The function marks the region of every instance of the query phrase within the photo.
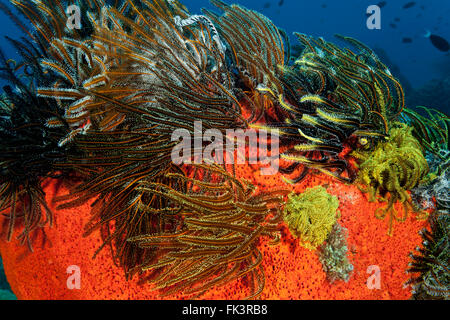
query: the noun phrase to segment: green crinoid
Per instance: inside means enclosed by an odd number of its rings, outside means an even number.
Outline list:
[[[441,161],[445,162],[445,157],[440,154],[441,149],[449,149],[449,131],[450,117],[441,111],[435,109],[422,106],[419,106],[413,109],[409,108],[405,108],[401,116],[401,120],[413,127],[413,134],[424,148],[426,152],[436,155]],[[421,112],[425,115],[422,115],[418,112]]]
[[[317,186],[316,187],[308,189],[303,193],[298,195],[292,193],[288,196],[288,200],[284,210],[284,219],[293,235],[298,238],[303,246],[309,249],[314,250],[326,240],[331,231],[333,226],[336,222],[337,216],[337,211],[339,204],[337,197],[329,194],[323,186]]]
[[[419,184],[426,176],[429,170],[427,162],[422,151],[422,147],[417,139],[413,136],[412,132],[413,128],[401,123],[393,123],[389,133],[389,138],[377,145],[373,151],[356,151],[351,154],[358,160],[359,166],[358,180],[362,191],[370,194],[369,202],[379,200],[388,202],[387,206],[376,210],[375,214],[377,218],[384,219],[389,213],[389,224],[388,235],[392,235],[393,231],[393,224],[394,220],[400,222],[405,221],[407,217],[409,207],[415,211],[419,211],[413,204],[410,196],[407,192]],[[395,210],[394,205],[398,201],[403,204],[404,212],[402,216]],[[423,212],[417,215],[418,218],[425,218],[427,215]]]

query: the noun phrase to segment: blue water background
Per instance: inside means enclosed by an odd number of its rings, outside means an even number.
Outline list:
[[[432,79],[441,78],[450,74],[450,53],[439,52],[424,35],[427,30],[443,37],[450,41],[450,0],[428,0],[416,1],[416,5],[408,9],[401,8],[409,0],[390,0],[381,10],[381,30],[369,30],[366,26],[366,11],[368,6],[381,2],[377,0],[322,0],[318,1],[306,0],[284,0],[283,6],[279,6],[280,0],[235,0],[233,2],[258,11],[271,18],[276,25],[291,34],[295,31],[315,36],[321,36],[330,41],[335,41],[333,34],[338,33],[357,38],[373,48],[381,48],[386,52],[391,64],[397,66],[404,77],[415,87],[420,87]],[[3,40],[5,35],[16,37],[22,35],[8,17],[0,12],[0,20],[2,24],[0,31],[1,47],[9,56],[14,57],[15,53]],[[202,7],[214,9],[208,0],[186,0],[182,2],[189,8],[191,14],[199,14]],[[396,18],[400,18],[400,22],[395,22],[398,28],[394,29],[390,25]],[[401,43],[404,37],[412,38],[412,43]],[[271,4],[269,8],[264,8],[267,4]],[[3,4],[9,1],[0,0]],[[294,44],[296,40],[292,37]]]

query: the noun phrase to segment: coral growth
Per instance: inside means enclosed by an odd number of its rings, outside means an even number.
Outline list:
[[[423,209],[421,210],[435,209],[436,205],[443,208],[450,208],[450,168],[447,164],[447,168],[441,170],[441,174],[437,176],[433,173],[431,178],[411,190],[411,196],[414,203],[417,207]]]
[[[332,283],[338,280],[348,281],[354,268],[348,259],[348,247],[346,238],[347,236],[347,229],[342,227],[337,221],[333,226],[333,227],[325,243],[321,245],[318,251],[319,259],[323,266],[323,268],[327,275],[327,279]]]
[[[323,186],[317,186],[316,187],[308,189],[303,193],[298,195],[290,194],[284,209],[284,219],[288,225],[292,234],[297,237],[302,245],[309,249],[315,249],[326,240],[336,222],[337,214],[337,210],[339,206],[339,202],[337,198],[329,194]]]
[[[377,210],[375,214],[379,219],[384,219],[389,213],[389,225],[388,234],[392,236],[394,220],[400,222],[405,221],[408,215],[408,209],[413,207],[411,198],[407,191],[412,189],[418,185],[428,172],[428,165],[425,158],[422,153],[422,148],[418,141],[412,136],[412,128],[400,123],[396,123],[389,131],[389,138],[384,142],[380,142],[373,152],[361,151],[356,151],[351,154],[359,160],[359,172],[358,181],[366,187],[361,187],[361,191],[369,193],[369,201],[374,201],[377,199],[388,202],[387,206],[381,210]],[[393,205],[398,201],[402,203],[404,212],[403,215],[399,215]],[[417,218],[425,218],[426,214],[421,211]]]

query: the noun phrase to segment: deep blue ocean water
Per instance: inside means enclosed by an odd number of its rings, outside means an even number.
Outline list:
[[[413,7],[406,9],[402,8],[409,0],[388,0],[381,10],[381,30],[369,30],[366,25],[367,16],[366,11],[368,6],[380,3],[380,0],[315,0],[228,0],[227,3],[237,3],[250,9],[256,10],[271,18],[276,25],[291,34],[295,31],[315,36],[321,36],[332,42],[336,33],[357,38],[375,49],[382,49],[386,54],[392,65],[398,67],[400,72],[410,83],[414,87],[419,87],[433,79],[445,77],[450,75],[450,52],[445,53],[438,50],[431,44],[430,40],[424,37],[426,30],[443,37],[450,41],[450,0],[418,0]],[[15,37],[22,35],[5,14],[0,13],[0,19],[2,26],[0,30],[1,47],[9,55],[14,56],[14,52],[4,41],[4,35]],[[208,0],[186,0],[182,1],[188,8],[192,14],[199,14],[202,7],[214,9]],[[403,43],[402,38],[412,38],[412,43]],[[0,2],[7,3],[7,0],[0,0]],[[395,24],[395,28],[390,24]]]

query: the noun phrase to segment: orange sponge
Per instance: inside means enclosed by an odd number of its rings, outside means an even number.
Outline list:
[[[245,166],[238,166],[237,171],[238,176],[252,181],[260,191],[287,188],[299,192],[316,185],[324,185],[329,193],[338,197],[340,204],[339,209],[341,213],[339,223],[348,230],[349,259],[354,266],[353,274],[347,283],[338,281],[332,284],[327,281],[316,253],[301,246],[289,233],[287,227],[283,227],[281,244],[271,247],[266,240],[262,239],[259,245],[264,256],[263,265],[266,276],[266,285],[260,299],[408,299],[411,294],[409,288],[403,288],[403,283],[409,278],[405,272],[409,259],[407,254],[422,242],[417,232],[424,227],[424,221],[418,221],[411,214],[406,222],[396,225],[392,237],[387,235],[387,221],[377,220],[374,215],[375,209],[385,204],[369,203],[366,197],[355,186],[342,184],[329,177],[311,175],[302,183],[295,186],[287,185],[280,175],[261,176],[258,170]],[[28,248],[19,245],[17,241],[6,242],[4,230],[0,242],[0,250],[6,274],[12,289],[19,299],[158,299],[158,292],[153,290],[150,284],[140,284],[137,276],[127,282],[121,268],[114,265],[109,251],[106,247],[92,260],[93,254],[102,242],[99,232],[95,232],[88,237],[82,237],[83,228],[89,218],[90,204],[85,204],[74,209],[56,211],[52,198],[56,195],[68,192],[62,187],[58,187],[57,181],[51,181],[45,188],[48,203],[55,212],[55,224],[51,227],[46,227],[34,236],[34,252],[29,252]],[[239,280],[207,292],[201,299],[236,299],[245,297],[245,283]],[[80,289],[71,289],[67,284],[70,275],[67,271],[70,266],[79,266],[81,281]],[[367,281],[374,273],[367,273],[369,266],[377,266],[380,271],[380,288],[368,288]],[[173,300],[181,297],[172,295]]]

